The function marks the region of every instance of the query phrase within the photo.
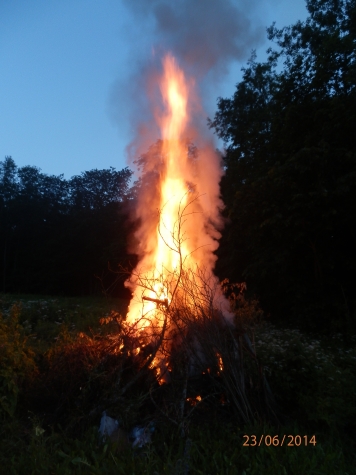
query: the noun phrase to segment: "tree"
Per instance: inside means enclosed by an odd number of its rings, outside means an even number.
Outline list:
[[[106,170],[91,170],[68,181],[61,176],[50,176],[43,173],[37,167],[29,166],[18,168],[10,156],[0,163],[0,246],[2,253],[0,264],[3,291],[17,291],[53,294],[64,293],[68,295],[86,294],[101,290],[101,284],[95,276],[99,276],[106,288],[115,282],[116,276],[108,270],[108,265],[115,267],[120,263],[124,264],[127,259],[127,241],[128,229],[126,213],[126,198],[132,173],[128,168],[118,172],[113,168]],[[123,283],[120,290],[124,290]]]
[[[117,172],[113,167],[109,169],[100,170],[96,169],[84,172],[80,175],[72,177],[70,181],[71,197],[72,205],[77,208],[94,209],[100,209],[114,202],[122,202],[128,191],[129,187],[129,182],[133,172],[127,168]]]
[[[298,318],[316,324],[326,322],[330,325],[332,320],[349,321],[355,318],[356,253],[353,226],[356,216],[356,112],[355,2],[348,0],[308,0],[307,5],[310,16],[306,21],[278,30],[273,25],[268,31],[269,38],[277,43],[278,50],[270,49],[268,61],[263,64],[257,63],[253,56],[232,99],[218,99],[218,112],[210,125],[226,143],[227,150],[225,158],[226,172],[222,185],[229,225],[223,236],[220,253],[219,272],[230,277],[246,279],[251,290],[257,293],[266,309],[274,316]],[[278,62],[284,60],[282,71],[278,72]]]
[[[12,219],[11,212],[11,203],[18,192],[17,167],[11,156],[6,156],[4,162],[0,162],[0,219],[1,223],[0,230],[0,243],[2,254],[1,264],[2,272],[2,285],[3,291],[5,291],[7,282],[7,273],[9,248],[9,244],[11,241],[11,236],[15,225]]]

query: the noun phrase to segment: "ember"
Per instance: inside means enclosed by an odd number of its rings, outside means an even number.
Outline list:
[[[185,400],[192,406],[195,406],[200,402],[202,401],[202,397],[199,395],[195,397],[189,397]]]

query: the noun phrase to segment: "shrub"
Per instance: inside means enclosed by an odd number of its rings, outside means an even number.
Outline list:
[[[339,341],[339,347],[331,352],[331,347],[325,348],[321,341],[301,333],[295,329],[278,329],[270,325],[265,325],[257,331],[256,344],[257,353],[263,364],[276,397],[286,413],[293,417],[300,417],[309,422],[320,423],[327,426],[331,429],[341,431],[356,426],[356,408],[354,402],[356,387],[356,372],[355,368],[356,352],[354,348],[347,349]]]
[[[36,368],[33,351],[27,347],[27,339],[24,328],[19,322],[21,307],[15,304],[10,309],[7,316],[0,315],[0,359],[1,363],[0,372],[0,414],[2,417],[7,416],[13,416],[16,409],[20,388],[25,377],[29,378],[36,372]]]

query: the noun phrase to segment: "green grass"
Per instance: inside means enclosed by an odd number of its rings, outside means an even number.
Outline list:
[[[97,427],[92,427],[79,439],[69,437],[61,431],[43,430],[39,422],[34,420],[25,433],[23,426],[7,425],[2,427],[2,446],[1,465],[7,469],[7,473],[22,474],[122,474],[184,474],[184,466],[188,463],[191,474],[213,475],[218,474],[285,474],[289,475],[314,474],[351,474],[356,472],[350,456],[345,455],[345,450],[341,441],[322,434],[316,434],[317,445],[286,447],[264,446],[244,447],[244,434],[277,434],[282,438],[284,432],[295,435],[301,432],[297,426],[283,428],[279,431],[269,426],[262,427],[250,427],[241,429],[231,424],[206,427],[192,427],[188,437],[183,439],[172,427],[162,427],[158,429],[152,443],[141,449],[123,449],[112,443],[101,444],[98,439]]]
[[[100,413],[90,416],[90,412],[114,393],[117,382],[117,357],[106,351],[107,335],[115,335],[120,329],[120,314],[125,312],[127,301],[107,301],[101,298],[59,298],[16,295],[0,295],[0,357],[2,362],[0,370],[0,466],[8,474],[184,474],[187,465],[191,474],[331,474],[356,474],[356,447],[354,435],[356,427],[355,399],[356,395],[356,354],[353,336],[344,341],[341,335],[319,338],[291,329],[262,325],[257,328],[254,344],[279,407],[281,423],[279,427],[263,422],[242,426],[226,407],[214,409],[212,404],[201,404],[193,414],[183,437],[177,427],[162,416],[151,402],[147,388],[151,380],[143,381],[110,408],[110,415],[118,419],[123,430],[127,432],[135,425],[154,419],[156,427],[151,444],[136,450],[119,443],[100,443],[98,436]],[[316,445],[298,446],[252,446],[254,434],[259,442],[261,434],[282,437],[286,435],[316,436]],[[244,446],[244,435],[249,435],[250,446]]]

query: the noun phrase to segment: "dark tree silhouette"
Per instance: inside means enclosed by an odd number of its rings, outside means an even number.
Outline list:
[[[114,169],[88,171],[67,181],[62,176],[48,176],[35,167],[29,166],[18,168],[11,157],[6,157],[4,162],[0,162],[0,235],[2,290],[9,292],[63,293],[68,295],[87,294],[110,288],[114,292],[126,295],[122,283],[116,285],[117,275],[109,271],[109,267],[116,268],[119,263],[124,264],[127,260],[127,238],[131,224],[127,218],[129,197],[129,185],[132,173],[128,168],[118,171]]]
[[[309,15],[306,21],[278,30],[274,25],[268,29],[268,37],[277,44],[276,50],[270,49],[267,63],[258,63],[254,55],[244,70],[243,78],[231,99],[219,99],[217,113],[210,125],[226,143],[225,167],[226,171],[222,186],[229,222],[221,243],[218,268],[221,276],[247,280],[250,289],[260,297],[263,306],[272,316],[306,323],[319,329],[355,324],[356,248],[355,222],[356,216],[356,5],[354,0],[307,0]]]

